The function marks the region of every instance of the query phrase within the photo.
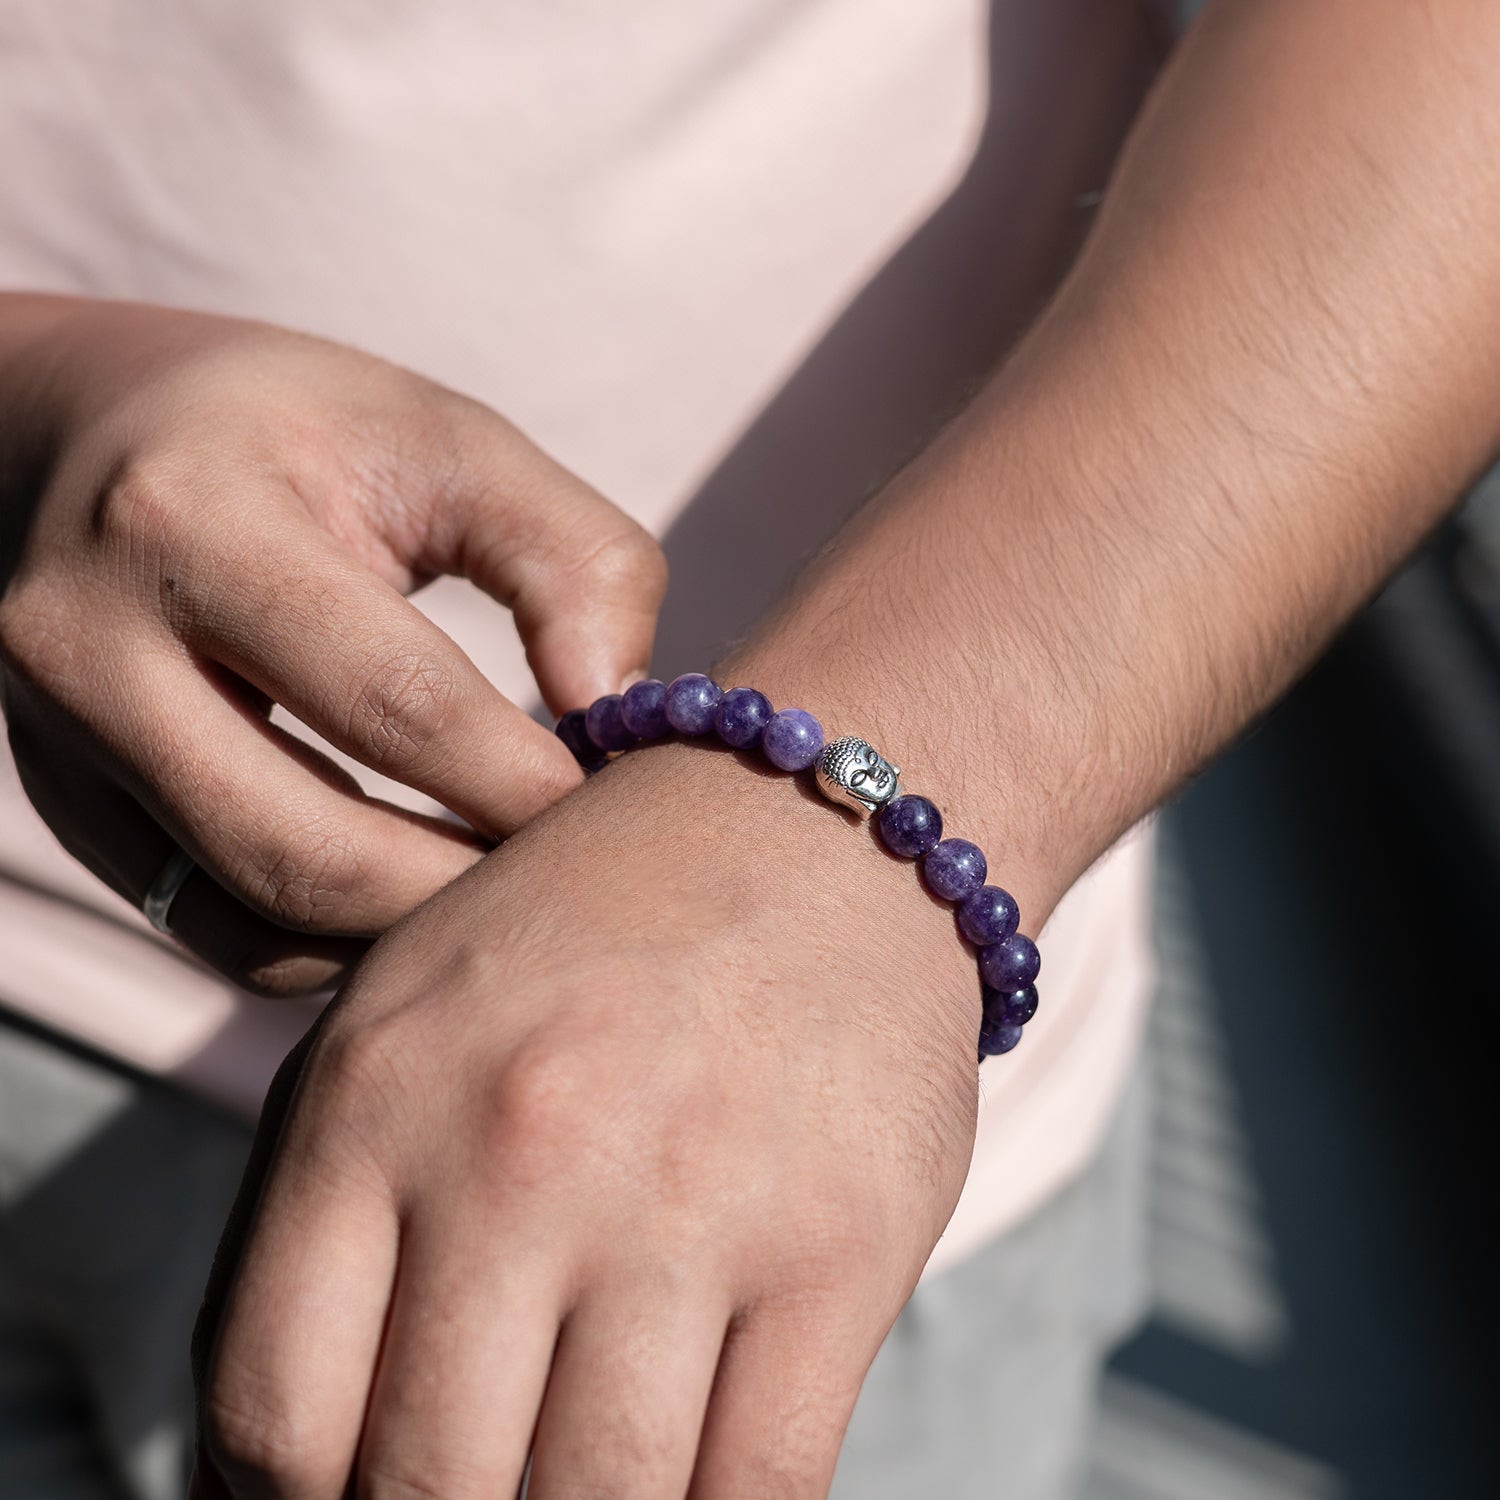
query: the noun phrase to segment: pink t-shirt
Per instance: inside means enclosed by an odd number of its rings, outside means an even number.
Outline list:
[[[697,666],[760,609],[790,567],[953,399],[1009,279],[1024,278],[1048,242],[1029,222],[1049,158],[1033,137],[1039,115],[1008,108],[1023,86],[1089,85],[1088,59],[1071,65],[1059,40],[1084,24],[1084,1],[992,7],[977,0],[644,0],[637,2],[286,0],[205,6],[189,0],[0,0],[0,287],[112,296],[256,317],[368,348],[492,404],[666,541],[675,576],[655,667],[663,676]],[[273,1068],[314,1014],[314,1004],[257,1000],[214,978],[63,854],[24,798],[8,756],[0,766],[0,1000],[114,1054],[253,1115]],[[1043,933],[1044,1004],[1021,1049],[983,1068],[981,1125],[969,1185],[929,1269],[947,1264],[1018,1218],[1087,1160],[1112,1109],[1139,1033],[1152,974],[1147,933],[1149,838],[1142,830],[1112,851],[1068,894]],[[508,616],[466,585],[443,581],[418,598],[508,696],[531,707],[538,701]],[[1020,165],[987,183],[979,166],[1000,154]],[[421,800],[363,772],[364,783],[414,807]]]

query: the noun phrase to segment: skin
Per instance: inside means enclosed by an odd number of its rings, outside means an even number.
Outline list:
[[[365,354],[262,325],[137,305],[0,295],[0,405],[19,437],[0,446],[6,527],[0,538],[0,679],[12,748],[27,793],[68,850],[136,906],[176,843],[214,878],[191,877],[172,909],[174,935],[240,984],[270,994],[319,988],[341,977],[372,939],[582,779],[557,737],[499,694],[460,649],[401,596],[441,573],[465,575],[513,611],[543,697],[557,712],[644,672],[666,576],[658,545],[644,530],[483,406]],[[410,814],[369,796],[333,761],[267,721],[277,702],[357,761],[425,792],[466,819],[467,828]]]
[[[822,1496],[859,1383],[957,1199],[972,1142],[978,1009],[972,956],[908,867],[804,787],[702,746],[660,745],[622,757],[390,929],[278,1079],[207,1297],[195,1352],[202,1430],[197,1495],[462,1497],[513,1493],[532,1451],[531,1496]],[[1080,263],[1025,341],[956,421],[810,564],[777,609],[714,672],[869,735],[942,807],[950,827],[990,849],[1033,929],[1092,860],[1273,699],[1492,457],[1500,432],[1500,179],[1500,22],[1481,0],[1431,7],[1400,0],[1249,0],[1214,7],[1175,58],[1137,126]]]

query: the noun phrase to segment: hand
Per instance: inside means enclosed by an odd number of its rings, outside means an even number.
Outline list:
[[[261,325],[140,306],[0,297],[0,402],[6,410],[4,547],[0,547],[0,642],[10,735],[26,792],[67,849],[136,905],[176,843],[214,877],[191,879],[172,910],[173,932],[205,959],[250,987],[283,993],[327,985],[372,938],[581,780],[558,739],[501,696],[452,640],[400,596],[438,574],[463,573],[513,611],[544,698],[557,711],[586,702],[646,665],[666,572],[658,547],[642,529],[484,407],[362,353]],[[466,820],[476,834],[369,799],[334,762],[267,722],[274,701],[358,761],[427,793]]]
[[[393,1496],[489,1497],[514,1494],[534,1443],[529,1500],[622,1496],[823,1496],[860,1382],[954,1208],[973,1146],[978,984],[951,915],[871,833],[797,782],[699,745],[642,748],[614,763],[403,922],[370,953],[310,1044],[278,1080],[200,1319],[194,1359],[202,1427],[195,1495],[328,1497]]]

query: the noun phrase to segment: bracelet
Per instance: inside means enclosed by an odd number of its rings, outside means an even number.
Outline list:
[[[558,720],[555,731],[588,775],[605,765],[609,755],[671,733],[695,738],[714,732],[728,746],[744,752],[758,747],[777,768],[794,773],[813,768],[815,784],[827,798],[864,816],[878,815],[876,826],[884,846],[898,857],[921,861],[922,876],[933,894],[956,905],[957,925],[977,949],[984,1012],[978,1039],[978,1058],[1009,1052],[1039,1006],[1035,983],[1041,961],[1034,941],[1018,932],[1019,907],[1009,892],[985,883],[988,861],[978,846],[961,838],[942,838],[943,816],[929,798],[901,791],[899,769],[859,736],[841,736],[826,742],[819,720],[800,708],[774,710],[767,696],[748,686],[724,690],[703,673],[686,673],[665,684],[657,679],[638,680],[623,693],[601,696],[586,709],[569,710]]]

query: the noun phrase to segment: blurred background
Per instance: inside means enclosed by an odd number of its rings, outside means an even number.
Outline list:
[[[1151,1221],[1154,1309],[1148,1325],[1115,1356],[1106,1379],[1087,1500],[1464,1500],[1500,1494],[1498,1233],[1488,1211],[1497,1179],[1494,1066],[1500,999],[1492,941],[1500,872],[1500,481],[1492,473],[1458,515],[1386,590],[1282,706],[1162,813],[1157,926],[1165,979],[1153,1021],[1156,1105]]]

